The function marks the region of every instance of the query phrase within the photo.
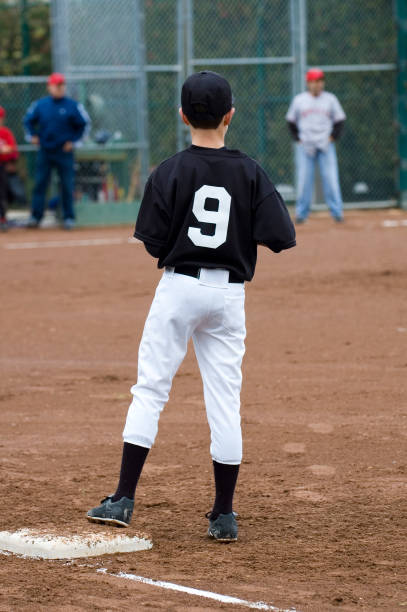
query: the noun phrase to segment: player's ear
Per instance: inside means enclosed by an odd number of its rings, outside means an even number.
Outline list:
[[[182,120],[185,124],[189,126],[190,124],[187,117],[186,116],[183,112],[181,106],[179,109],[179,114]]]
[[[223,121],[225,126],[229,125],[231,121],[236,109],[233,106],[228,113],[224,116],[224,120]]]

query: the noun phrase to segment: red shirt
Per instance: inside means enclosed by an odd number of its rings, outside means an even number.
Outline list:
[[[9,128],[5,127],[0,125],[0,150],[3,145],[7,145],[13,148],[13,151],[6,153],[0,153],[0,163],[2,163],[14,160],[18,158],[17,144],[13,134]]]

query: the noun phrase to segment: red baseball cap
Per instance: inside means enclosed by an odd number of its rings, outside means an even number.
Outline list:
[[[320,69],[318,68],[314,68],[309,70],[308,70],[306,74],[306,82],[320,80],[325,78],[324,72]]]
[[[47,82],[49,86],[50,85],[52,84],[55,85],[63,84],[66,82],[65,77],[63,74],[55,72],[50,75]]]
[[[0,118],[4,118],[6,115],[6,111],[1,105],[0,107]]]

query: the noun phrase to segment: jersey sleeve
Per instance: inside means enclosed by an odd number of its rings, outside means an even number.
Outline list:
[[[6,138],[7,144],[13,149],[9,152],[8,157],[9,161],[17,159],[19,157],[17,143],[13,133],[10,129],[6,128]]]
[[[255,205],[253,231],[253,238],[256,243],[266,246],[274,252],[279,253],[280,251],[294,247],[296,243],[295,229],[283,199],[262,170],[259,176],[259,185],[257,190],[258,196]]]
[[[286,117],[285,117],[287,122],[296,124],[297,120],[297,98],[295,97],[292,101],[287,112]]]
[[[32,137],[37,134],[36,130],[37,124],[39,118],[39,114],[38,110],[39,102],[35,100],[30,106],[27,111],[26,115],[24,117],[23,121],[25,136],[26,141],[31,142]]]
[[[299,130],[297,124],[293,122],[289,122],[288,120],[287,124],[292,137],[294,141],[298,142],[300,140],[299,137]]]
[[[81,139],[87,137],[90,131],[91,124],[89,115],[81,103],[75,103],[74,108],[74,112],[72,118],[72,125],[74,132],[74,143]]]
[[[332,111],[331,115],[333,123],[343,122],[346,118],[346,117],[345,113],[338,99],[335,95],[332,94]]]
[[[13,132],[8,128],[4,128],[4,133],[5,139],[7,143],[13,150],[13,152],[17,151],[17,143],[14,136]]]
[[[159,257],[161,250],[166,244],[170,226],[170,215],[168,210],[168,206],[164,199],[158,186],[154,172],[147,181],[136,224],[135,229],[134,236],[144,243],[149,253],[155,257]]]

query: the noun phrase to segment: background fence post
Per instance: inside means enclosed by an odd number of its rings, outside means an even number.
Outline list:
[[[51,31],[52,53],[52,63],[54,71],[64,73],[66,72],[70,63],[69,58],[68,30],[69,18],[66,4],[66,0],[52,0],[51,5]]]
[[[398,31],[398,56],[397,97],[399,156],[399,179],[400,201],[401,207],[407,209],[407,6],[404,0],[397,0],[396,12]]]
[[[185,38],[185,47],[184,66],[183,81],[196,70],[193,62],[195,56],[194,51],[194,4],[193,0],[185,0],[185,4],[184,8],[185,12],[184,32]],[[183,122],[181,126],[183,134],[183,146],[190,146],[191,140],[189,129]]]
[[[194,68],[193,60],[195,56],[194,45],[194,5],[193,0],[186,0],[186,54],[187,76],[194,72],[195,66]]]
[[[177,62],[178,66],[177,81],[177,86],[175,104],[176,110],[180,105],[180,94],[182,86],[187,69],[185,63],[186,30],[185,25],[185,19],[186,11],[185,0],[177,0]],[[183,128],[183,124],[180,119],[177,122],[177,150],[180,151],[185,147],[185,132]]]
[[[307,67],[307,39],[306,0],[290,0],[291,43],[292,55],[294,58],[293,68],[292,91],[293,96],[303,91],[305,80],[305,74]]]
[[[257,104],[258,108],[257,113],[257,127],[258,137],[257,141],[258,155],[258,160],[262,166],[264,165],[266,152],[266,132],[265,109],[266,96],[265,83],[265,65],[260,63],[257,66]],[[265,11],[264,0],[258,0],[257,9],[257,45],[256,54],[258,58],[263,58],[265,54],[264,51],[264,40],[265,36],[264,27],[264,13]]]
[[[292,97],[300,93],[304,90],[305,79],[305,75],[307,67],[307,24],[306,15],[307,11],[306,0],[290,0],[291,45],[292,55],[294,59],[292,79]],[[298,182],[297,169],[295,159],[296,146],[294,142],[292,147],[295,181],[295,192],[298,193]]]
[[[141,143],[140,154],[140,175],[141,183],[143,187],[147,181],[149,174],[150,167],[148,123],[148,108],[147,87],[146,64],[145,29],[145,19],[144,0],[137,0],[136,48],[137,60],[138,81],[137,88],[137,106],[136,110],[138,127],[137,125],[138,138]]]

